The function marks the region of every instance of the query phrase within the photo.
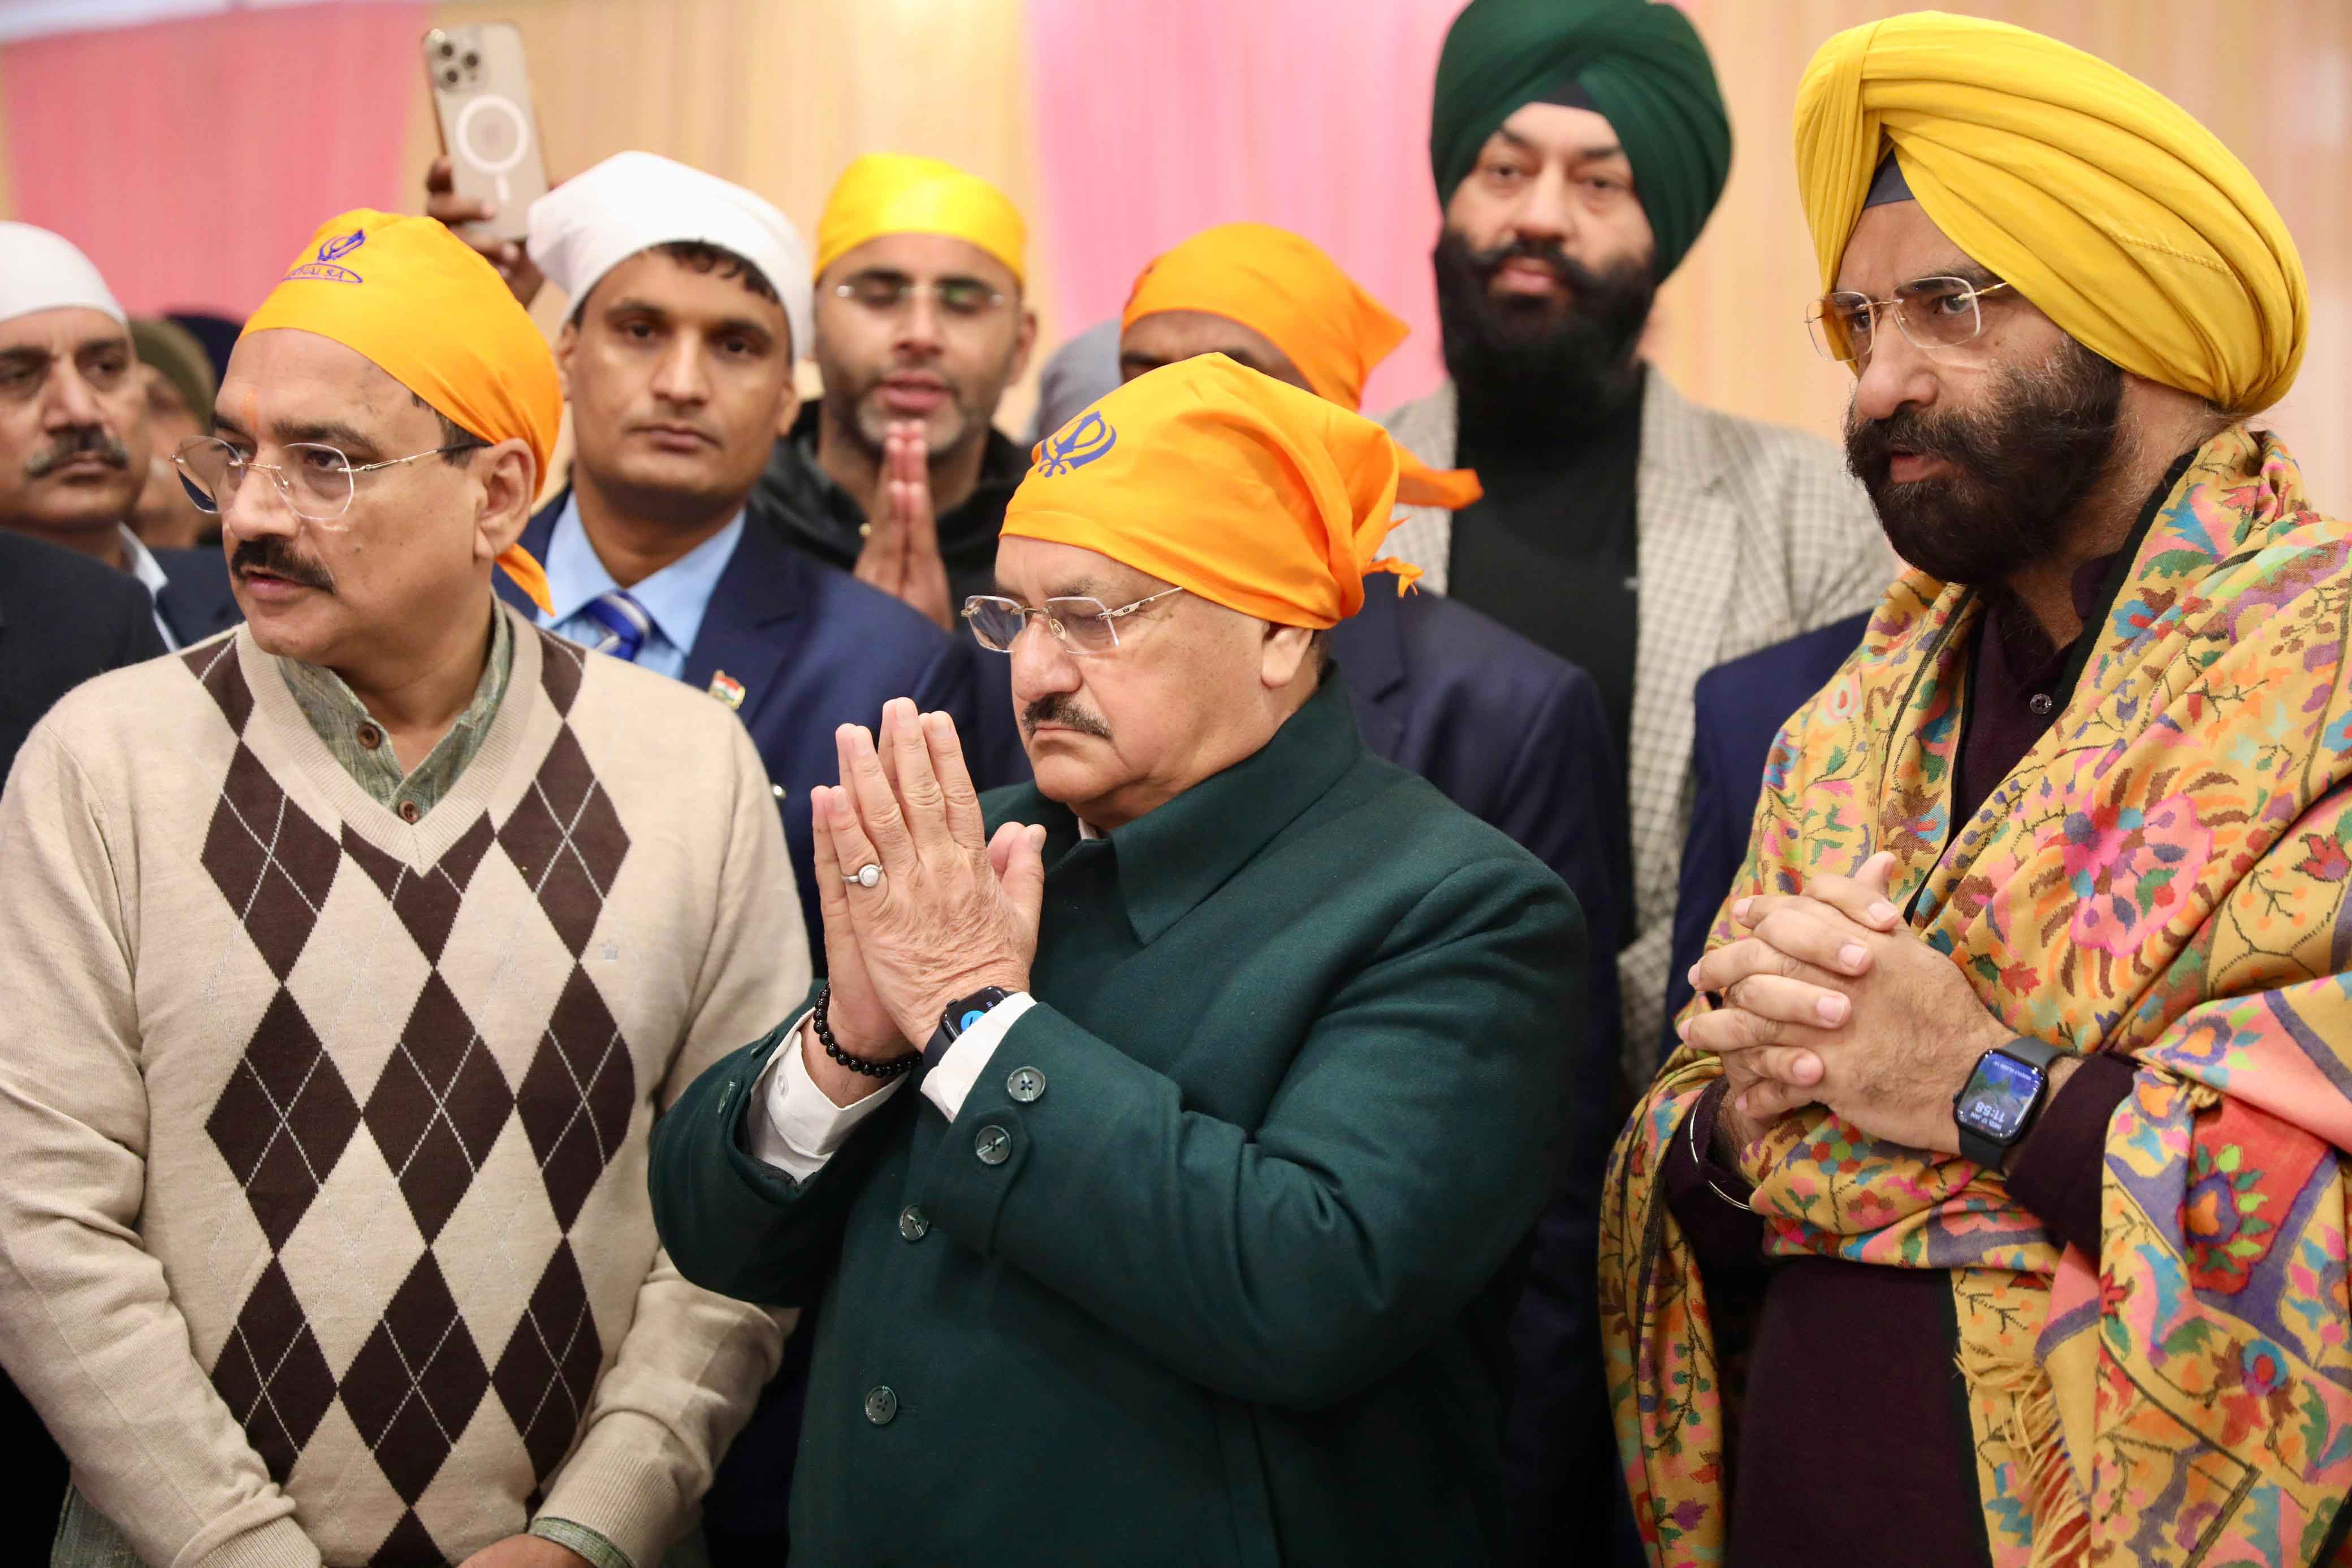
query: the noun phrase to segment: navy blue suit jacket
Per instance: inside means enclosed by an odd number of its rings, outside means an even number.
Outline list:
[[[1621,1020],[1616,955],[1624,939],[1631,879],[1624,780],[1596,684],[1586,673],[1454,599],[1414,591],[1399,598],[1391,576],[1370,575],[1362,611],[1332,629],[1330,645],[1368,747],[1427,779],[1450,799],[1536,853],[1570,885],[1584,913],[1590,943],[1589,1017],[1560,1030],[1574,1053],[1563,1180],[1533,1234],[1525,1284],[1508,1323],[1513,1360],[1505,1453],[1514,1560],[1534,1560],[1542,1543],[1599,1524],[1613,1503],[1616,1470],[1597,1322],[1597,1228],[1608,1152],[1614,1134]]]
[[[834,730],[844,722],[878,727],[882,705],[897,696],[909,696],[925,711],[946,711],[966,735],[975,723],[972,658],[961,643],[898,601],[785,544],[773,527],[757,517],[748,519],[735,551],[716,584],[683,676],[684,684],[702,691],[720,671],[745,688],[740,716],[749,729],[779,799],[784,831],[807,926],[814,962],[823,970],[823,938],[813,860],[809,789],[838,781]],[[541,559],[568,492],[535,515],[520,542]],[[534,607],[501,573],[498,591],[528,614]]]
[[[1692,775],[1696,799],[1680,866],[1663,1051],[1669,1055],[1676,1043],[1672,1023],[1693,995],[1685,975],[1704,952],[1707,935],[1745,860],[1764,771],[1775,739],[1787,720],[1824,685],[1859,645],[1869,619],[1867,612],[1839,621],[1717,666],[1702,675],[1694,687],[1696,719]]]
[[[237,624],[244,618],[234,597],[224,550],[217,546],[209,548],[150,549],[168,580],[155,601],[157,611],[183,648]]]

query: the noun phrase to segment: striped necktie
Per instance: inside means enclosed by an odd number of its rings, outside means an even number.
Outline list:
[[[604,630],[602,640],[593,644],[593,651],[604,653],[627,662],[635,662],[653,630],[653,620],[641,604],[626,591],[616,589],[604,594],[588,604],[582,612]]]

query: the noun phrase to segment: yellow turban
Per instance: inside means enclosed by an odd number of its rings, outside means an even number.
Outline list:
[[[1924,11],[1853,28],[1832,37],[1816,55],[1799,89],[1795,140],[1799,181],[1826,289],[1832,288],[1877,165],[1891,142],[1912,193],[1938,228],[1974,260],[2008,281],[2075,340],[2129,371],[2247,414],[2273,404],[2292,386],[2308,336],[2308,298],[2302,264],[2280,215],[2241,162],[2181,108],[2111,65],[2047,37],[2005,24]]]
[[[490,443],[519,437],[530,448],[539,480],[547,476],[562,413],[562,393],[553,358],[544,337],[493,267],[436,220],[357,208],[330,220],[317,230],[283,280],[246,323],[242,335],[277,329],[306,330],[339,342],[366,358],[464,430]],[[499,563],[543,610],[551,610],[545,577],[537,562],[517,545]]]
[[[1017,284],[1024,281],[1025,225],[1018,210],[1003,193],[985,181],[943,162],[912,155],[878,153],[861,156],[844,172],[828,199],[818,225],[815,272],[820,277],[839,256],[874,239],[897,234],[937,234],[964,240],[997,259],[1012,272]]]
[[[1202,231],[1155,259],[1139,277],[1122,314],[1122,329],[1153,314],[1191,310],[1218,316],[1255,330],[1289,359],[1318,394],[1353,412],[1360,407],[1363,386],[1372,370],[1409,335],[1409,328],[1356,284],[1328,254],[1300,235],[1263,224],[1233,222]],[[1479,499],[1482,489],[1467,470],[1435,471],[1400,449],[1402,502],[1460,509]]]
[[[1326,629],[1361,608],[1367,571],[1394,570],[1400,591],[1419,571],[1398,561],[1371,559],[1392,524],[1398,474],[1396,449],[1384,429],[1354,412],[1244,367],[1223,354],[1208,354],[1156,369],[1114,391],[1034,449],[1034,464],[1008,505],[1002,533],[1089,549],[1237,612],[1276,623]]]

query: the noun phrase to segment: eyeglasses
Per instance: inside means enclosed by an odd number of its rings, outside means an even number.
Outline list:
[[[865,272],[833,287],[834,295],[880,314],[895,315],[904,310],[914,298],[930,297],[944,314],[968,319],[982,318],[1006,303],[1006,296],[979,279],[953,277],[933,281],[919,280],[893,272]]]
[[[248,470],[269,475],[295,515],[312,521],[333,521],[343,516],[353,499],[356,475],[390,468],[452,452],[477,449],[472,442],[448,445],[387,461],[353,465],[341,450],[324,444],[297,443],[285,444],[283,464],[258,463],[216,437],[194,437],[181,444],[173,457],[190,501],[205,513],[220,513],[233,506]]]
[[[1812,306],[1807,317],[1808,332],[1817,350],[1826,358],[1859,367],[1867,362],[1873,349],[1876,314],[1890,309],[1901,332],[1913,344],[1927,351],[1961,346],[1979,335],[1983,325],[1980,298],[2012,286],[2005,281],[1979,287],[1958,277],[1931,277],[1906,284],[1886,299],[1874,299],[1853,290],[1829,293]]]
[[[1116,623],[1161,599],[1187,591],[1178,586],[1117,608],[1108,608],[1092,597],[1054,597],[1034,609],[1001,596],[969,597],[961,612],[980,645],[992,651],[1008,654],[1031,618],[1041,618],[1060,643],[1073,654],[1096,655],[1110,653],[1120,645]]]

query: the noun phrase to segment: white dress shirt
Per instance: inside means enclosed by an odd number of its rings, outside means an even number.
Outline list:
[[[675,680],[683,678],[710,599],[743,534],[747,516],[740,511],[724,528],[679,559],[639,581],[627,590],[654,624],[633,662]],[[537,622],[566,639],[592,648],[602,640],[606,628],[585,613],[591,602],[619,587],[596,554],[578,517],[576,494],[568,498],[551,530],[544,568],[555,612],[537,614]]]
[[[160,612],[160,593],[168,586],[169,579],[152,554],[128,526],[120,526],[127,570],[150,591],[154,622],[167,651],[175,652],[182,646]]]

